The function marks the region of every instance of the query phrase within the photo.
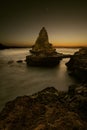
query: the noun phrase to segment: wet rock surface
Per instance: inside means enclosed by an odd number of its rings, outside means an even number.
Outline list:
[[[14,100],[9,102],[5,105],[5,108],[1,111],[0,116],[0,130],[62,130],[86,130],[87,128],[87,85],[79,84],[81,85],[74,85],[70,86],[68,92],[59,92],[53,87],[49,87],[39,92],[34,94],[31,96],[26,96],[18,97]]]
[[[29,55],[31,56],[26,56],[26,59],[27,65],[34,66],[38,66],[49,67],[53,67],[59,64],[59,63],[61,59],[61,57],[53,56],[48,56],[50,57],[46,56],[37,56]]]
[[[80,50],[73,55],[68,63],[66,63],[67,67],[70,72],[71,75],[73,75],[82,80],[85,80],[86,82],[87,74],[87,48],[81,48]]]
[[[48,66],[57,65],[62,58],[61,59],[61,54],[56,52],[56,51],[53,47],[51,43],[49,43],[48,35],[46,29],[43,27],[40,32],[38,37],[34,45],[33,45],[31,50],[30,51],[31,53],[32,54],[26,57],[26,61],[28,65],[37,66]]]

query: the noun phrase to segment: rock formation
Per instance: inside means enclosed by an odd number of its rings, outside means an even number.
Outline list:
[[[51,87],[49,87],[43,90],[42,91],[32,95],[33,96],[26,96],[18,97],[14,100],[7,103],[5,107],[0,114],[0,130],[87,130],[87,85],[81,86],[83,85],[81,85],[77,87],[75,86],[70,86],[68,92],[58,92],[55,88]]]
[[[33,45],[32,50],[30,50],[31,53],[37,55],[46,55],[44,56],[48,55],[46,56],[51,55],[53,56],[55,53],[56,55],[56,50],[53,48],[51,43],[49,43],[48,35],[46,29],[43,27],[40,32],[38,37],[35,43],[35,45]]]
[[[0,44],[0,50],[7,49],[11,48],[10,47],[5,45],[1,43]]]
[[[43,27],[40,32],[38,37],[34,45],[33,44],[31,51],[30,49],[31,55],[27,56],[26,59],[27,64],[35,66],[50,66],[57,65],[59,62],[61,58],[59,54],[59,58],[58,55],[58,53],[56,51],[53,47],[51,43],[49,43],[48,35],[46,29]]]
[[[70,74],[76,76],[76,77],[81,79],[82,80],[86,81],[87,79],[87,48],[81,48],[80,50],[73,55],[68,63],[66,63],[67,67],[70,72]]]

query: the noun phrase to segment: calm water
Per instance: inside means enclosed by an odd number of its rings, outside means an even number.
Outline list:
[[[39,91],[49,86],[53,86],[59,90],[61,90],[66,91],[68,88],[68,86],[76,82],[75,80],[68,75],[66,65],[65,67],[65,63],[69,60],[69,58],[63,59],[57,67],[52,68],[28,67],[27,66],[25,62],[21,63],[17,63],[16,61],[22,59],[20,60],[24,60],[27,54],[28,56],[29,52],[29,49],[8,49],[0,51],[0,110],[2,109],[6,102],[13,99],[18,96],[25,95],[29,95]],[[72,54],[79,49],[69,49],[61,48],[56,50],[59,52],[61,52],[65,54]],[[9,62],[10,60],[14,60],[14,63],[10,64],[8,64],[8,60]]]

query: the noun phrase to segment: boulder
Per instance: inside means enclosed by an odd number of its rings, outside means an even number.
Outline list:
[[[79,88],[71,86],[74,88],[72,89],[70,88],[68,92],[59,92],[53,87],[49,87],[41,91],[30,96],[22,96],[18,97],[12,101],[8,102],[0,113],[0,130],[62,130],[86,130],[87,128],[87,105],[87,85],[81,87],[81,85],[78,85],[78,87]],[[81,93],[78,93],[78,91],[80,88]],[[74,94],[73,92],[74,89]]]
[[[70,74],[73,75],[79,79],[82,79],[80,80],[86,81],[87,73],[87,48],[82,48],[72,56],[68,63],[66,63],[68,69]]]

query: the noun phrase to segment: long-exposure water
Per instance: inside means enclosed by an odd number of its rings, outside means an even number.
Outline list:
[[[29,53],[29,49],[23,48],[21,49],[9,49],[1,50],[0,53],[0,110],[2,109],[6,102],[15,98],[18,96],[26,95],[30,95],[43,89],[47,87],[53,86],[59,90],[60,91],[67,91],[69,85],[76,83],[76,82],[73,78],[68,75],[67,68],[65,64],[67,61],[68,63],[69,58],[66,58],[61,61],[59,65],[53,68],[32,67],[28,67],[26,64],[26,62],[20,63],[15,62],[18,60],[25,60],[26,55],[30,54]],[[72,54],[78,50],[79,49],[58,48],[57,51],[66,54]],[[8,64],[8,61],[12,61],[11,60],[15,61],[11,64]]]

